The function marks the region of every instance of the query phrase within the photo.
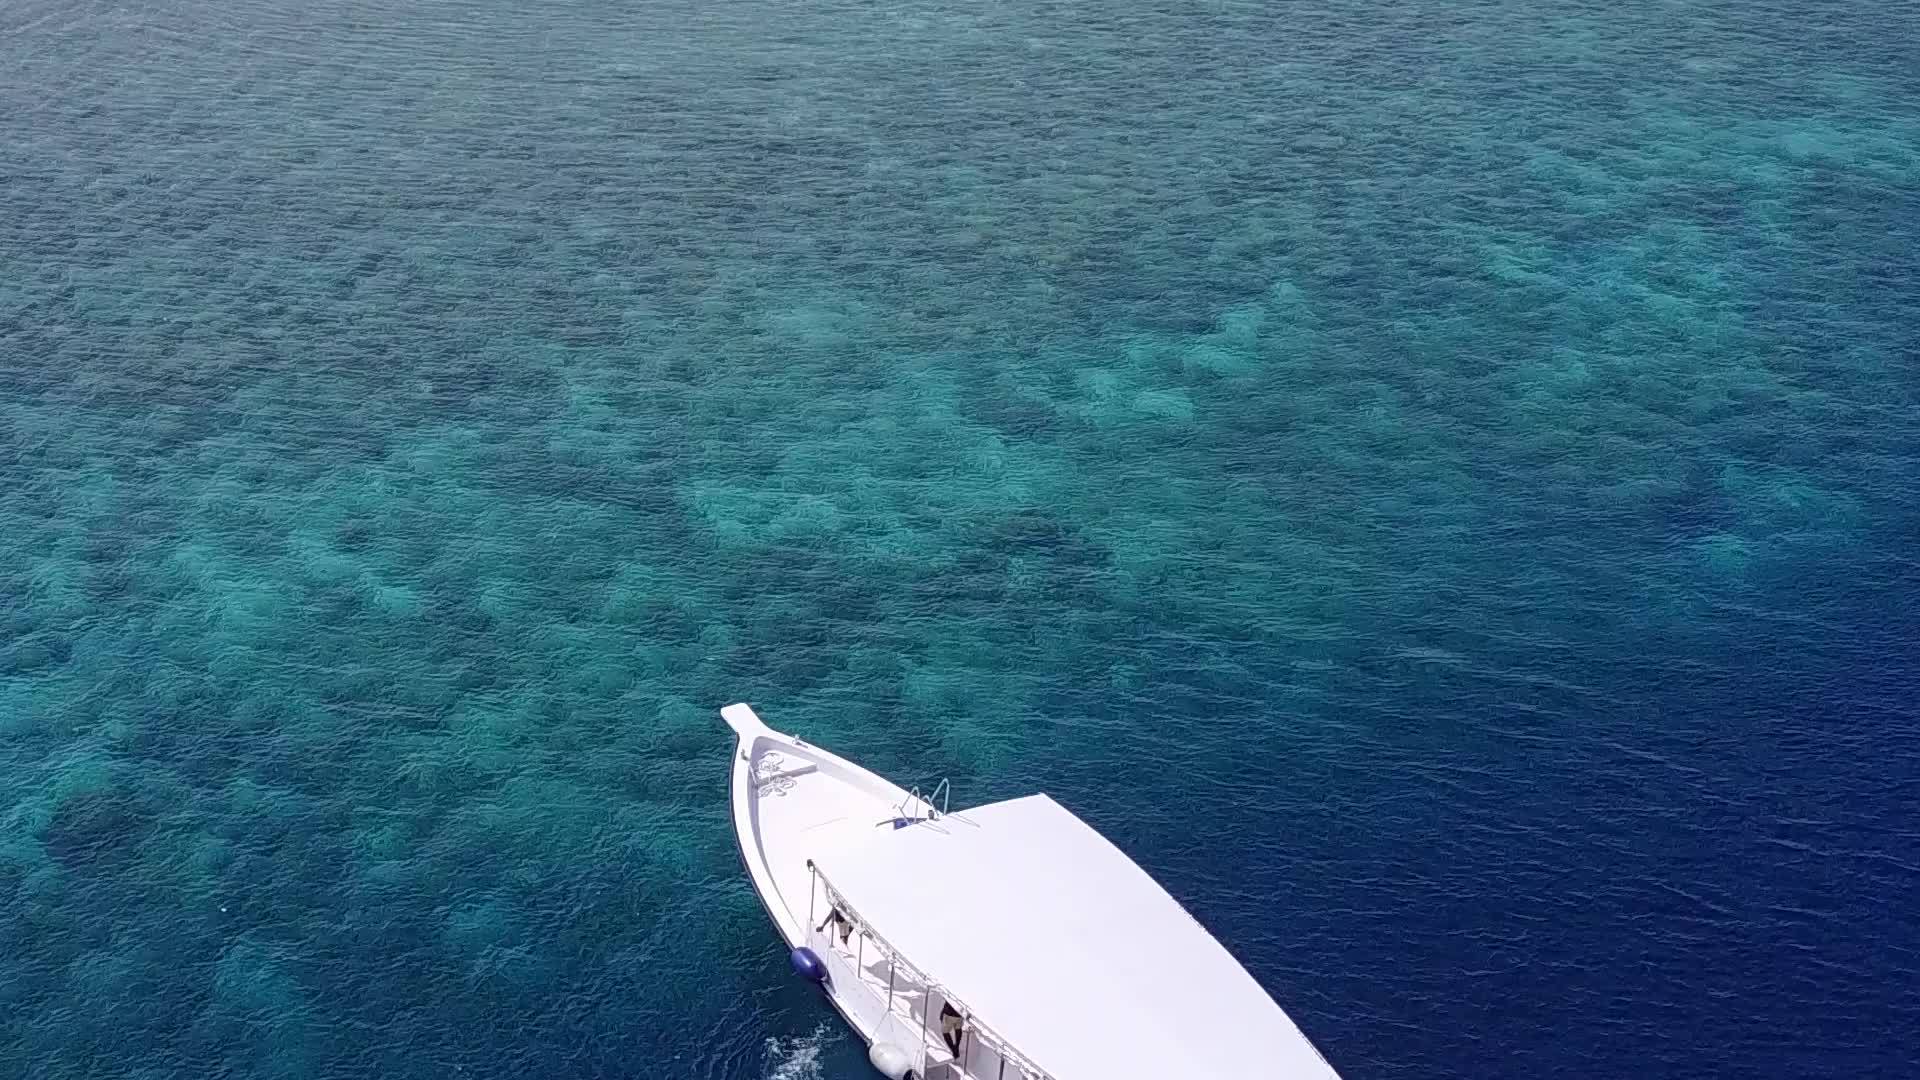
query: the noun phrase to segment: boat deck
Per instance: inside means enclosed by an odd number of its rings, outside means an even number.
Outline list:
[[[884,797],[848,784],[816,762],[803,761],[777,749],[763,751],[753,762],[761,801],[777,804],[777,812],[757,813],[757,835],[780,902],[793,914],[795,932],[788,934],[789,945],[801,943],[800,924],[809,914],[811,880],[806,861],[862,843],[878,824],[891,819],[895,808]]]
[[[869,1001],[869,1015],[876,1017],[875,1026],[884,1020],[896,1043],[903,1043],[917,1033],[924,1053],[927,1080],[995,1080],[995,1073],[974,1073],[961,1069],[937,1030],[940,996],[893,968],[882,949],[863,940],[866,935],[856,929],[844,947],[836,937],[821,933],[812,934],[814,947],[842,980],[836,987],[836,997],[854,999],[845,978],[850,975],[857,977],[859,1000]]]

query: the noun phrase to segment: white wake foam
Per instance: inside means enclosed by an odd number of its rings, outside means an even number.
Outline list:
[[[766,1043],[766,1080],[824,1080],[825,1075],[821,1063],[821,1057],[829,1032],[828,1024],[823,1023],[807,1035],[784,1038],[770,1037]]]

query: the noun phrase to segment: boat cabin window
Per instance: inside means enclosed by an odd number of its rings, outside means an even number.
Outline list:
[[[943,1002],[940,1014],[940,1030],[942,1039],[955,1057],[959,1056],[964,1037],[965,1018],[954,1009],[950,1003]]]
[[[852,924],[836,905],[830,911],[826,918],[816,930],[823,933],[830,928],[835,928],[840,942],[843,947],[849,943],[852,931]]]

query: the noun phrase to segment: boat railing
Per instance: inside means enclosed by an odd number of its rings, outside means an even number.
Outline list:
[[[909,818],[914,816],[912,810],[916,805],[925,806],[929,818],[938,818],[947,815],[950,796],[950,780],[944,777],[935,788],[930,796],[923,794],[917,785],[910,789],[907,798],[896,807],[899,816]],[[933,799],[938,799],[940,803],[938,810],[934,810]]]
[[[892,1013],[896,991],[896,979],[903,974],[926,991],[936,992],[965,1019],[974,1038],[990,1047],[1000,1059],[999,1075],[989,1080],[1013,1080],[1008,1067],[1017,1072],[1019,1080],[1054,1080],[1047,1072],[1022,1054],[996,1032],[973,1010],[943,985],[909,961],[867,922],[810,859],[808,869],[813,882],[824,893],[829,904],[865,942],[870,941],[890,965],[886,1010]],[[927,997],[923,994],[919,1021],[923,1034],[928,1032]],[[967,1075],[964,1065],[956,1065]],[[810,901],[809,920],[813,918]],[[856,965],[864,970],[864,961]],[[910,1005],[908,1018],[912,1019]]]

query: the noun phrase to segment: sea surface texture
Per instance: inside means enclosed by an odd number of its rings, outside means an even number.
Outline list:
[[[959,804],[1047,790],[1133,854],[1237,954],[1347,1078],[1914,1077],[1920,1043],[1920,7],[1894,3],[1433,0],[1232,3],[769,0],[0,0],[0,1076],[8,1080],[471,1080],[865,1078],[862,1048],[787,965],[738,863],[725,806],[728,701],[911,784],[950,778]]]

